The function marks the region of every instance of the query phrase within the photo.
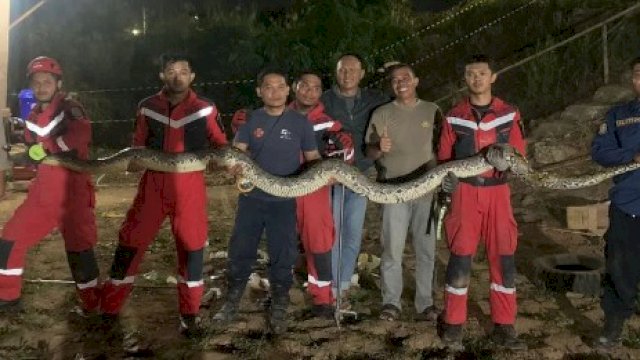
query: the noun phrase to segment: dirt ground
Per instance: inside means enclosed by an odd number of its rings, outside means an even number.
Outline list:
[[[264,332],[263,312],[260,305],[265,293],[258,285],[249,288],[243,299],[240,319],[225,329],[210,327],[208,337],[199,341],[186,340],[178,334],[177,301],[175,287],[175,252],[168,222],[164,224],[155,242],[149,250],[136,280],[136,288],[123,312],[124,341],[114,342],[106,339],[91,320],[79,319],[69,312],[76,303],[72,285],[45,280],[71,280],[60,234],[54,233],[30,251],[27,262],[23,299],[25,311],[0,318],[0,359],[116,359],[141,357],[163,359],[518,359],[640,359],[640,318],[634,317],[625,330],[624,345],[608,353],[597,353],[588,345],[603,323],[598,299],[574,293],[558,293],[546,291],[535,282],[532,261],[540,255],[568,252],[602,256],[603,241],[600,236],[566,230],[564,224],[564,207],[577,201],[606,199],[607,183],[592,189],[561,192],[537,191],[514,182],[513,202],[520,229],[517,262],[519,274],[516,280],[519,302],[517,329],[529,346],[529,351],[516,353],[495,348],[484,338],[491,327],[488,297],[488,267],[481,250],[476,257],[470,291],[469,319],[465,329],[464,351],[455,352],[445,348],[438,339],[434,323],[413,321],[413,258],[410,246],[406,250],[404,303],[401,321],[391,323],[377,320],[381,305],[378,269],[361,263],[358,287],[350,296],[359,318],[347,320],[339,330],[332,321],[310,319],[306,310],[309,302],[300,279],[291,291],[290,330],[286,335],[274,338]],[[222,304],[217,291],[224,291],[224,253],[233,223],[237,193],[220,174],[209,175],[209,242],[206,265],[207,294],[201,307],[205,322]],[[136,176],[99,178],[96,210],[99,232],[98,256],[102,277],[106,274],[114,252],[118,229],[135,193]],[[369,204],[363,252],[379,257],[379,204]],[[26,195],[17,184],[6,201],[0,202],[0,222],[4,223]],[[444,243],[438,243],[436,305],[441,307],[444,269],[448,256]],[[264,276],[266,261],[259,261],[255,271]]]

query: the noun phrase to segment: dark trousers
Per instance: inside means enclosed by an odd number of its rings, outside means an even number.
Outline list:
[[[605,244],[606,272],[603,287],[603,296],[601,305],[606,317],[611,318],[628,319],[635,311],[636,305],[637,287],[640,280],[640,217],[633,218],[611,204],[609,211],[610,224],[605,236]]]
[[[296,206],[295,199],[272,201],[241,195],[239,199],[234,228],[229,245],[229,286],[244,286],[256,261],[258,245],[264,230],[266,234],[270,270],[269,278],[274,295],[285,295],[289,290],[292,284],[292,269],[297,257]]]

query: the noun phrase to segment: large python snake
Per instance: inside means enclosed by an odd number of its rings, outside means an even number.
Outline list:
[[[274,176],[264,171],[252,161],[248,155],[234,148],[210,149],[197,152],[171,154],[144,148],[127,148],[107,157],[90,160],[81,160],[62,154],[48,155],[41,163],[65,167],[75,171],[94,173],[105,173],[117,170],[124,170],[129,162],[133,161],[139,166],[156,171],[181,173],[182,172],[203,171],[211,160],[221,166],[241,165],[243,171],[242,176],[257,187],[270,194],[281,197],[299,197],[315,191],[334,180],[377,203],[396,203],[409,201],[421,197],[437,188],[449,171],[461,178],[476,176],[489,170],[495,166],[480,154],[467,158],[444,163],[432,169],[414,180],[398,184],[379,183],[371,180],[355,168],[337,159],[328,159],[316,163],[296,175],[285,177]],[[563,177],[551,173],[532,170],[524,157],[520,155],[510,146],[500,146],[500,158],[494,161],[501,162],[500,167],[508,166],[515,176],[534,186],[552,189],[576,189],[595,185],[616,175],[640,168],[640,164],[635,163],[605,169],[599,173],[573,177]]]

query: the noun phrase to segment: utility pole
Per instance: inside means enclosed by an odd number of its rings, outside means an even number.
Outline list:
[[[6,171],[10,169],[11,165],[8,158],[8,154],[5,150],[7,145],[7,138],[5,132],[5,119],[8,119],[11,115],[10,111],[7,107],[8,83],[9,38],[10,6],[11,0],[0,0],[0,199],[6,195]]]
[[[12,166],[8,159],[7,144],[7,137],[5,133],[5,119],[9,119],[11,115],[10,109],[7,107],[8,85],[9,40],[9,34],[12,29],[34,13],[39,8],[46,3],[47,0],[41,0],[18,18],[12,23],[10,23],[10,5],[12,0],[0,0],[0,200],[6,195],[6,173]]]

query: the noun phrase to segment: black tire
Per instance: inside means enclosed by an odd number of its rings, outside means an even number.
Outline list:
[[[591,296],[599,296],[601,293],[601,282],[603,277],[605,265],[603,259],[591,256],[572,254],[559,254],[543,256],[535,259],[533,263],[535,274],[535,282],[540,286],[547,290],[561,292],[573,292]]]

